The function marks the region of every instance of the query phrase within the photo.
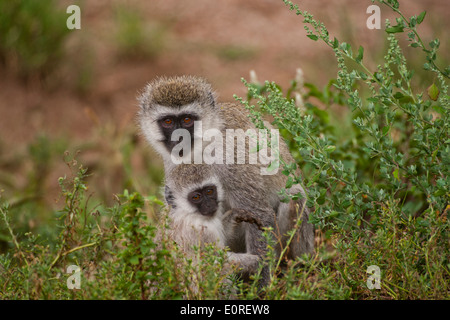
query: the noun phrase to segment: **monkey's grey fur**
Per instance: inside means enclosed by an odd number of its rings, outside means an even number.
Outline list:
[[[171,238],[181,247],[187,251],[194,245],[201,247],[208,243],[213,243],[222,248],[226,247],[235,248],[241,245],[242,237],[245,233],[244,223],[254,224],[261,229],[261,223],[257,218],[245,210],[231,209],[227,211],[224,190],[220,182],[214,173],[211,166],[203,164],[197,165],[180,164],[168,172],[166,176],[166,191],[170,193],[170,203],[169,218],[171,222]],[[218,207],[214,214],[207,216],[200,214],[197,208],[188,201],[188,193],[212,185],[216,187]],[[229,262],[236,264],[242,269],[242,273],[248,275],[255,273],[259,262],[259,256],[242,252],[229,251],[228,254]]]
[[[305,204],[306,195],[301,185],[294,185],[288,192],[292,194],[302,193],[303,199],[286,203],[281,202],[279,191],[286,186],[287,177],[279,170],[277,174],[271,175],[261,175],[261,164],[211,164],[209,169],[222,187],[225,197],[222,201],[223,210],[240,209],[253,213],[263,227],[272,227],[281,238],[278,249],[284,246],[287,239],[285,232],[293,229],[297,219],[302,219],[302,223],[289,247],[288,257],[293,258],[301,254],[314,252],[314,226],[308,222],[309,211]],[[219,129],[226,137],[226,129],[256,129],[248,117],[248,113],[243,106],[232,103],[217,103],[214,92],[209,84],[201,78],[189,76],[180,76],[169,78],[159,78],[148,84],[139,99],[140,105],[139,119],[142,132],[148,141],[163,158],[166,178],[176,166],[172,161],[170,152],[165,148],[163,135],[157,121],[161,115],[172,115],[189,114],[202,121],[204,131],[211,128]],[[265,255],[267,245],[262,236],[262,232],[256,224],[243,223],[243,230],[236,232],[238,240],[229,244],[231,251],[236,252],[247,253],[261,257]],[[280,156],[287,164],[294,161],[285,143],[280,141],[279,146]],[[166,199],[170,205],[171,197],[183,196],[183,190],[168,184],[167,189]],[[267,282],[269,277],[267,267],[262,272],[263,283]],[[171,176],[181,184],[188,177],[181,175],[179,179]],[[248,148],[245,148],[246,158],[248,160]],[[193,173],[193,178],[198,177],[197,173]]]

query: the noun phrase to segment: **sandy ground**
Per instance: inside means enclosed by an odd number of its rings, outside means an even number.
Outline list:
[[[88,138],[97,121],[104,123],[111,122],[120,127],[135,126],[134,117],[137,110],[136,96],[149,80],[159,75],[194,74],[206,77],[216,89],[222,102],[233,100],[233,93],[244,97],[247,91],[239,79],[243,77],[249,79],[249,70],[255,70],[260,80],[275,81],[285,87],[294,78],[296,68],[303,68],[305,80],[321,86],[337,74],[332,51],[322,43],[312,41],[307,38],[300,18],[286,8],[281,0],[230,0],[218,1],[204,0],[186,1],[172,0],[132,1],[83,1],[81,30],[72,31],[66,48],[67,54],[57,79],[50,87],[42,85],[41,81],[24,81],[17,78],[6,66],[0,67],[0,142],[12,149],[19,148],[42,132],[52,137],[60,135],[78,139]],[[370,30],[365,26],[369,15],[365,12],[371,1],[354,0],[294,1],[326,23],[331,34],[342,41],[361,44],[366,47],[365,58],[370,62],[379,57],[382,46],[383,30]],[[118,52],[115,34],[117,26],[116,13],[118,6],[134,9],[142,16],[145,28],[162,28],[162,46],[154,57],[136,59],[122,58]],[[432,39],[432,30],[437,30],[444,52],[448,45],[450,2],[444,0],[402,1],[401,9],[409,16],[427,10],[427,19],[420,27],[425,39]],[[72,84],[82,66],[89,69],[90,81],[82,93],[74,89]],[[382,21],[392,15],[382,8]],[[72,2],[62,1],[61,6],[67,5]]]

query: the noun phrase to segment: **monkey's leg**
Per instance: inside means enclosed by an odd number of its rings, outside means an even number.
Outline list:
[[[236,209],[229,210],[226,214],[226,219],[236,222],[236,223],[247,222],[246,227],[245,239],[246,245],[246,253],[233,253],[233,258],[236,262],[243,263],[243,271],[249,274],[253,274],[257,271],[258,263],[266,256],[267,250],[266,241],[262,235],[264,225],[265,226],[271,226],[270,220],[268,220],[263,223],[256,214],[247,210],[234,208]],[[265,286],[269,280],[269,271],[267,266],[264,266],[261,273],[261,280],[259,284],[260,287]],[[262,217],[270,217],[275,215],[269,210],[263,210],[264,214],[259,215]]]
[[[288,258],[293,259],[303,254],[314,254],[314,226],[308,222],[309,216],[309,211],[306,206],[306,202],[304,199],[300,199],[296,201],[291,201],[289,204],[289,209],[290,223],[287,230],[292,230],[297,227],[297,229],[289,245]],[[298,227],[297,223],[301,218],[301,223]],[[285,239],[288,241],[290,239]]]
[[[256,255],[246,253],[242,253],[228,252],[228,258],[229,262],[238,267],[242,276],[247,279],[252,275],[256,273],[259,265],[260,257]]]
[[[259,258],[264,260],[267,255],[267,242],[262,233],[264,233],[254,224],[246,224],[246,232],[245,236],[246,244],[246,252],[249,254],[257,255]],[[261,271],[261,278],[258,284],[259,288],[262,288],[268,285],[270,278],[269,266],[265,262]]]

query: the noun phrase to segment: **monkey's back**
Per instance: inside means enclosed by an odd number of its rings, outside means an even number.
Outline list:
[[[261,169],[266,166],[258,162],[255,164],[248,164],[249,154],[249,147],[247,139],[245,150],[245,164],[236,164],[236,155],[237,151],[235,147],[235,164],[229,165],[218,165],[226,167],[224,174],[232,175],[236,174],[236,177],[239,177],[240,183],[234,183],[238,190],[243,188],[242,184],[245,184],[245,188],[253,188],[249,184],[253,185],[255,189],[264,190],[264,197],[272,204],[279,203],[279,197],[278,192],[285,187],[287,178],[282,172],[282,168],[279,168],[275,174],[271,175],[265,175],[261,174]],[[232,103],[220,103],[220,116],[224,119],[225,127],[222,132],[226,136],[226,129],[242,129],[244,132],[248,129],[256,130],[256,126],[252,122],[249,117],[250,113],[243,105]],[[284,162],[289,163],[295,162],[288,149],[287,145],[282,137],[280,137],[279,146],[279,153]],[[275,128],[268,123],[265,123],[268,130]],[[243,171],[239,166],[245,166],[245,170]],[[270,148],[267,153],[271,153]],[[229,176],[227,180],[229,181]]]
[[[223,131],[224,135],[226,129],[235,129],[233,130],[241,129],[245,132],[247,129],[251,129],[255,130],[257,128],[250,119],[250,112],[243,106],[239,104],[233,103],[221,103],[220,106],[221,115],[225,121],[226,127]],[[279,151],[281,159],[288,164],[294,162],[294,160],[289,150],[287,145],[282,137],[280,137],[279,146]],[[280,183],[284,185],[286,178],[282,173],[280,169],[276,174],[272,175],[263,175],[267,178],[273,182],[275,178],[275,180],[281,180]],[[266,122],[265,124],[268,130],[275,129],[271,124]],[[246,142],[246,158],[248,161],[248,142]],[[263,165],[259,163],[253,165],[258,167],[258,169]],[[248,164],[246,161],[246,165],[250,165],[252,164]],[[271,152],[269,148],[269,153]]]

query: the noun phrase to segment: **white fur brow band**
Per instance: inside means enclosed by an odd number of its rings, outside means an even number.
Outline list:
[[[222,192],[222,188],[219,182],[216,178],[210,179],[212,178],[210,178],[198,183],[193,183],[190,188],[192,190],[203,189],[204,187],[212,185],[217,187],[218,192]],[[183,197],[186,199],[189,192],[185,192],[187,193],[183,193]]]
[[[156,114],[162,114],[160,115],[169,114],[175,114],[177,115],[186,113],[199,115],[198,114],[198,109],[195,105],[191,104],[190,104],[179,107],[180,108],[169,107],[158,105],[155,107],[154,112]]]

